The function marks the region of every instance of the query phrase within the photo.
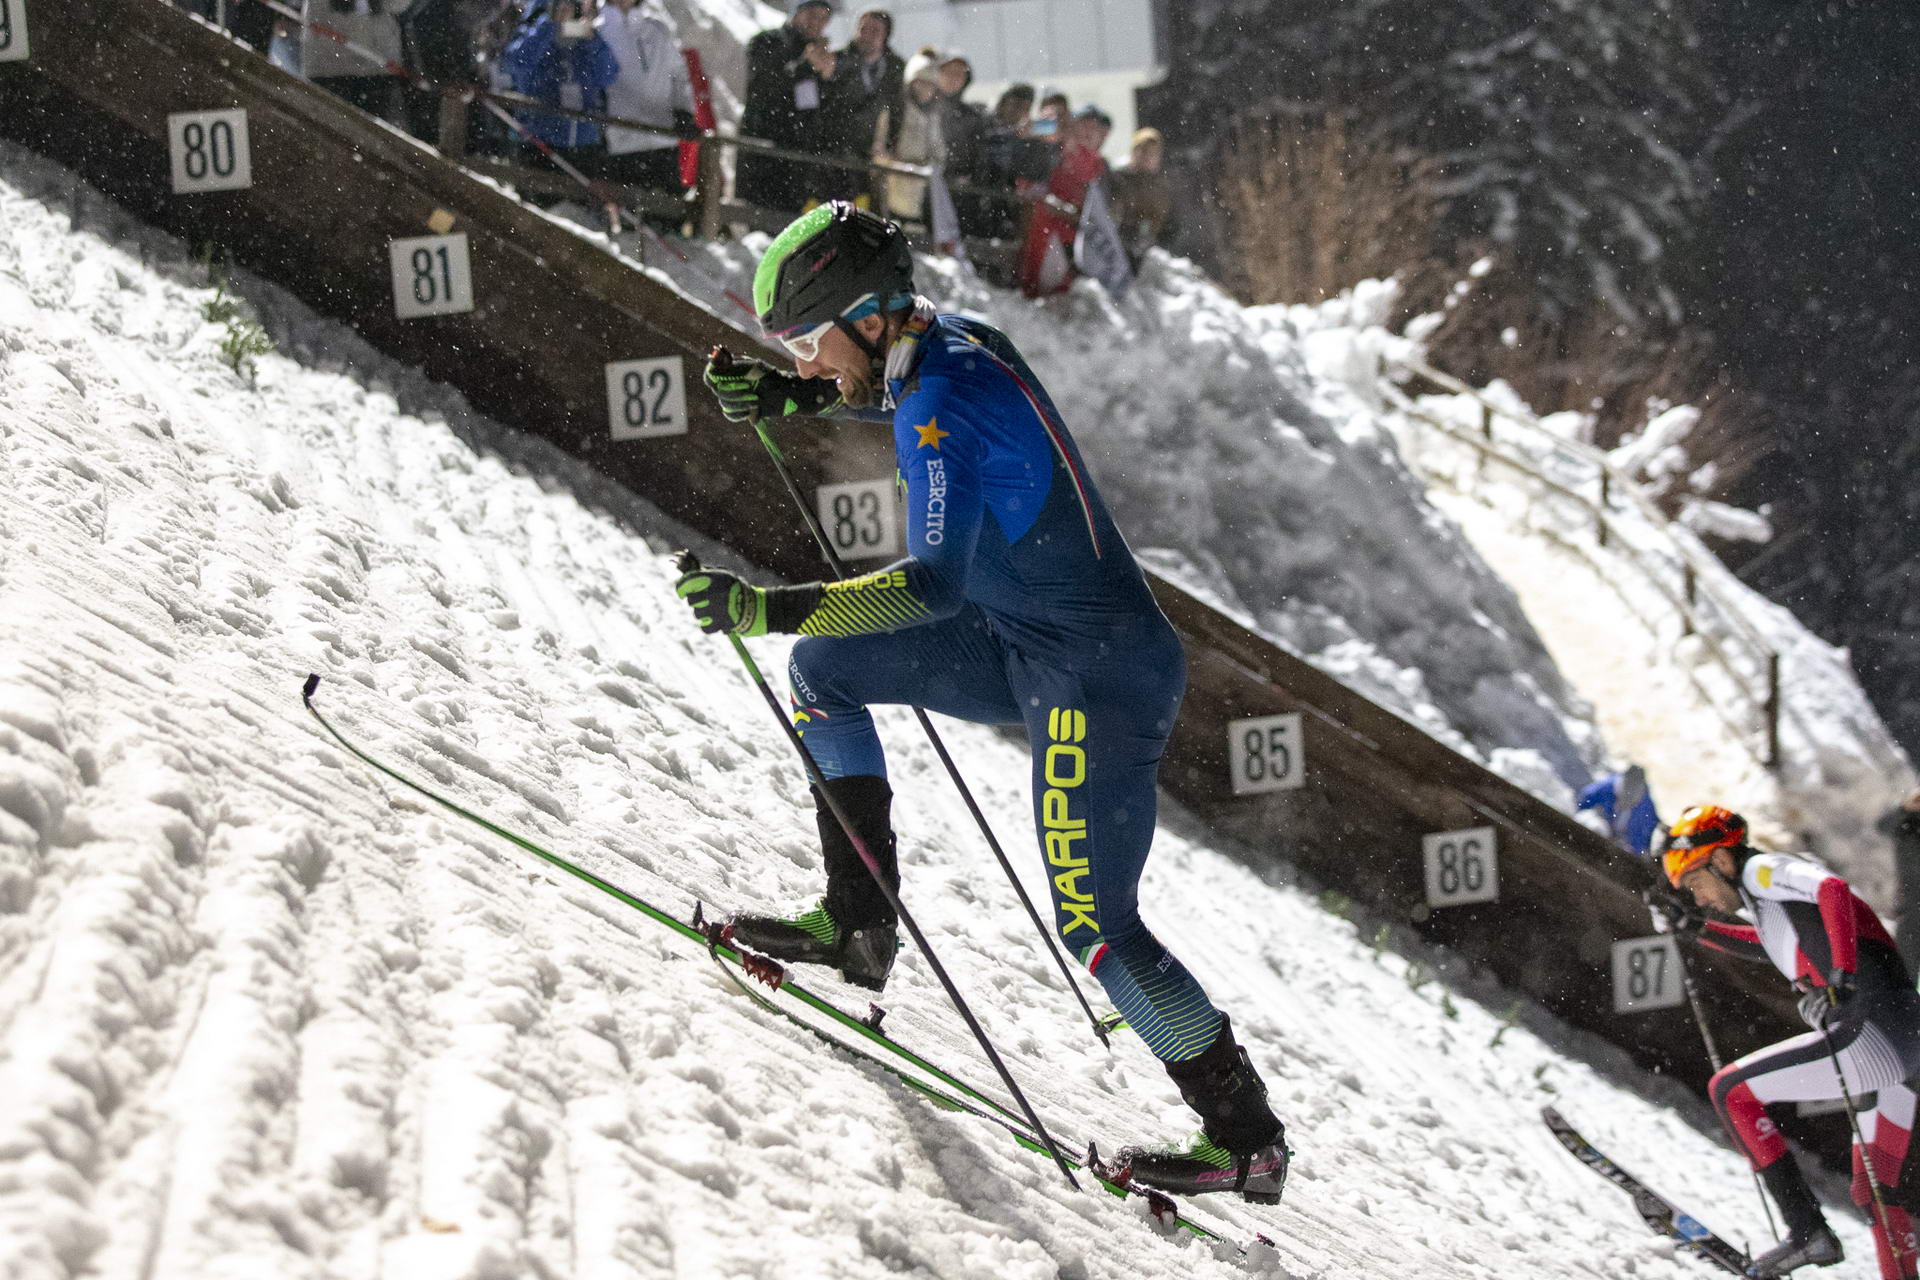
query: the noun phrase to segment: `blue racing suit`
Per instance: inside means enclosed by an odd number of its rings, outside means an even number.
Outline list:
[[[1183,650],[1096,490],[1056,408],[1007,337],[975,319],[943,314],[913,325],[898,341],[918,344],[903,376],[888,379],[897,459],[906,494],[908,556],[876,573],[828,585],[802,623],[789,665],[796,723],[827,777],[885,775],[885,759],[867,707],[874,704],[910,704],[972,722],[1025,725],[1033,748],[1034,818],[1048,867],[1058,934],[1102,984],[1113,1004],[1160,1059],[1180,1062],[1211,1046],[1223,1019],[1186,968],[1154,936],[1138,914],[1137,887],[1156,827],[1156,774],[1185,688]]]

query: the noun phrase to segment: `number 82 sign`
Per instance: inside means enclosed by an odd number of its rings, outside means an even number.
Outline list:
[[[26,60],[29,56],[24,0],[0,0],[0,62]]]

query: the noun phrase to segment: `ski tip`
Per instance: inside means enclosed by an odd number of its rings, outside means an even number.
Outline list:
[[[321,677],[316,673],[308,673],[303,686],[302,695],[303,702],[310,702],[319,685]]]

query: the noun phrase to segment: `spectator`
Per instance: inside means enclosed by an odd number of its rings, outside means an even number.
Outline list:
[[[1111,129],[1111,120],[1096,106],[1086,106],[1069,122],[1057,161],[1048,180],[1044,194],[1034,206],[1023,251],[1020,279],[1022,289],[1030,298],[1064,292],[1073,277],[1072,252],[1082,205],[1089,187],[1104,175],[1106,167],[1098,152]]]
[[[495,0],[490,10],[473,29],[472,40],[473,65],[468,77],[495,93],[512,91],[512,81],[503,53],[518,32],[520,0]],[[477,153],[512,157],[518,150],[517,135],[490,111],[479,109],[469,114],[471,145]]]
[[[1132,137],[1130,163],[1113,172],[1109,183],[1112,213],[1131,265],[1137,271],[1147,251],[1160,243],[1171,215],[1172,203],[1171,187],[1163,171],[1164,142],[1159,130],[1144,128],[1136,131]]]
[[[871,9],[859,15],[853,39],[837,58],[832,90],[837,154],[864,162],[876,154],[889,154],[897,147],[905,87],[905,61],[889,46],[894,20],[885,9]],[[870,182],[865,172],[845,171],[838,186],[844,197],[867,207],[871,204]]]
[[[612,49],[619,71],[607,92],[608,114],[659,128],[661,134],[610,125],[606,131],[606,154],[599,173],[610,181],[678,193],[682,191],[677,134],[694,132],[693,97],[686,59],[671,25],[645,0],[609,0],[596,20],[596,29]]]
[[[403,54],[402,34],[396,13],[405,11],[407,0],[303,0],[300,61],[304,74],[314,83],[364,111],[394,123],[399,121],[401,77],[395,73]],[[390,67],[381,65],[314,30],[313,23],[319,23],[386,60]]]
[[[593,0],[528,0],[520,29],[504,51],[503,60],[517,92],[551,105],[576,110],[605,111],[605,91],[618,73],[613,51],[592,25]],[[603,141],[600,124],[525,108],[515,113],[529,133],[575,165],[597,163],[591,153]],[[554,167],[550,159],[536,148],[524,159],[537,167]]]
[[[1009,192],[1008,198],[979,197],[979,215],[970,220],[982,225],[982,234],[1009,239],[1019,234],[1024,206],[1012,193],[1031,185],[1044,182],[1052,169],[1053,149],[1029,135],[1029,124],[1036,93],[1030,84],[1014,84],[1004,91],[996,103],[981,142],[977,183]]]
[[[472,54],[467,28],[462,24],[455,0],[414,0],[400,19],[405,64],[410,71],[439,85],[454,86],[465,84],[470,74]],[[406,83],[402,93],[407,130],[430,145],[439,146],[442,98],[439,89]]]
[[[266,52],[277,26],[276,15],[264,5],[252,3],[247,0],[229,0],[225,7],[225,24],[228,30],[257,50]],[[218,9],[216,4],[201,7],[202,12],[209,7]]]
[[[986,113],[979,105],[965,101],[963,96],[971,84],[973,75],[970,63],[964,56],[956,54],[946,58],[938,66],[939,108],[945,165],[950,173],[971,177],[980,169],[985,138],[989,123]]]
[[[1038,137],[1056,147],[1064,143],[1071,121],[1071,111],[1068,95],[1054,89],[1043,96],[1030,129],[1031,136]]]
[[[748,43],[746,99],[741,124],[742,133],[792,151],[823,153],[833,150],[831,115],[826,109],[828,88],[837,63],[822,37],[834,10],[830,0],[800,0],[787,24],[755,35]],[[773,156],[742,151],[738,160],[736,190],[741,199],[767,209],[790,213],[836,189],[816,166]]]
[[[939,56],[932,48],[924,48],[906,63],[906,92],[901,111],[897,144],[887,158],[895,161],[918,165],[942,164],[944,150],[941,132]],[[899,221],[926,225],[927,180],[889,172],[885,184],[887,215]]]

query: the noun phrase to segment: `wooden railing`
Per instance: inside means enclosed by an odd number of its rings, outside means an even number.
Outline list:
[[[1668,612],[1663,618],[1640,611],[1641,619],[1658,634],[1664,623],[1679,622],[1679,637],[1693,636],[1744,701],[1744,717],[1729,709],[1723,690],[1707,688],[1690,664],[1680,664],[1704,700],[1760,764],[1779,765],[1782,709],[1779,655],[1726,596],[1712,588],[1711,579],[1728,571],[1689,539],[1673,536],[1670,519],[1603,451],[1553,432],[1536,418],[1498,404],[1464,382],[1418,361],[1403,361],[1406,368],[1451,393],[1472,398],[1480,407],[1478,433],[1430,412],[1382,378],[1388,397],[1405,416],[1476,451],[1482,457],[1522,473],[1534,484],[1585,507],[1593,516],[1596,545],[1612,549],[1662,600]],[[1537,445],[1585,470],[1591,481],[1584,489],[1549,474],[1528,455],[1501,445],[1495,423],[1510,423],[1529,433]],[[1653,555],[1615,534],[1610,518],[1623,504],[1663,536],[1665,555]],[[1571,539],[1566,544],[1587,555],[1586,544]],[[1629,608],[1638,608],[1632,593],[1621,593]],[[1736,648],[1747,659],[1743,664],[1734,657]],[[1596,559],[1596,568],[1610,568]]]

